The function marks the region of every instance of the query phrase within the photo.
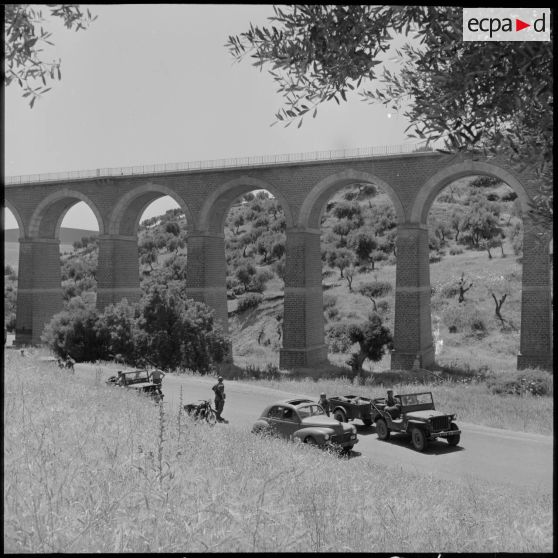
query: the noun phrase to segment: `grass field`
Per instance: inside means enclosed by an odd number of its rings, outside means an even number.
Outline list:
[[[170,552],[552,552],[552,494],[533,493],[520,487],[495,487],[476,481],[455,483],[384,467],[365,459],[346,460],[314,448],[253,436],[245,429],[211,427],[191,422],[174,408],[162,413],[159,407],[126,391],[110,390],[98,381],[69,377],[53,365],[6,350],[5,357],[4,454],[4,549],[7,553]]]

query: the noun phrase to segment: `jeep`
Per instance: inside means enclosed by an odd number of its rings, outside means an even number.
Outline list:
[[[429,441],[438,438],[445,438],[450,446],[456,446],[460,441],[461,432],[455,422],[456,414],[446,414],[436,410],[431,392],[395,395],[395,399],[400,410],[400,416],[394,419],[386,409],[386,398],[377,398],[372,401],[373,419],[375,423],[377,435],[380,440],[385,440],[389,439],[391,432],[397,432],[410,434],[412,443],[416,450],[422,452],[427,448]]]
[[[365,426],[369,426],[373,423],[372,416],[372,400],[366,397],[355,395],[346,395],[342,396],[332,396],[329,400],[331,412],[334,418],[340,422],[346,422],[349,420],[360,419]]]

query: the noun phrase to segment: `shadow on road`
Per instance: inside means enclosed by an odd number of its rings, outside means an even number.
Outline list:
[[[354,450],[352,450],[346,453],[341,453],[340,451],[339,455],[338,455],[340,459],[347,459],[347,460],[359,457],[363,456],[362,455],[362,453]]]
[[[450,446],[446,441],[439,439],[428,441],[428,445],[424,452],[420,452],[424,455],[440,455],[462,451],[466,448],[459,446]],[[408,447],[410,451],[416,451],[413,447],[411,442],[410,435],[402,434],[394,434],[392,433],[389,439],[382,442],[402,447]]]
[[[376,432],[376,430],[375,425],[372,425],[368,426],[354,422],[354,426],[357,428],[357,432],[359,436],[366,436],[377,433]]]

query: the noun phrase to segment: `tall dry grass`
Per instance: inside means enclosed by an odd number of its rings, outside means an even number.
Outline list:
[[[492,487],[476,481],[460,484],[380,466],[367,459],[343,459],[310,447],[252,435],[246,430],[223,426],[212,427],[192,422],[176,409],[167,409],[129,392],[107,388],[100,381],[93,387],[51,365],[12,353],[5,356],[6,398],[4,412],[4,549],[9,553],[152,552],[306,552],[422,552],[550,552],[552,548],[552,503],[550,494],[533,494],[520,488]]]

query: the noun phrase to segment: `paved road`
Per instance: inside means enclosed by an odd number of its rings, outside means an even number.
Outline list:
[[[423,473],[432,473],[439,477],[464,482],[482,479],[494,484],[511,484],[549,493],[552,489],[553,469],[553,437],[491,428],[457,421],[462,433],[460,446],[451,448],[444,440],[431,442],[426,452],[420,453],[413,449],[408,439],[400,435],[393,435],[389,441],[381,441],[377,438],[374,427],[366,427],[357,420],[359,440],[350,458],[368,458],[375,462],[393,466],[395,464],[405,470]],[[281,391],[249,383],[225,381],[227,399],[223,414],[231,423],[227,425],[216,425],[217,428],[242,428],[249,429],[266,405],[282,398],[303,395],[318,400],[318,393],[309,394]],[[165,407],[173,414],[178,410],[181,386],[183,403],[212,398],[211,386],[215,383],[215,378],[181,376],[169,374],[164,378]],[[91,377],[92,365],[76,365],[77,372]],[[103,373],[104,378],[112,373],[106,368]]]

